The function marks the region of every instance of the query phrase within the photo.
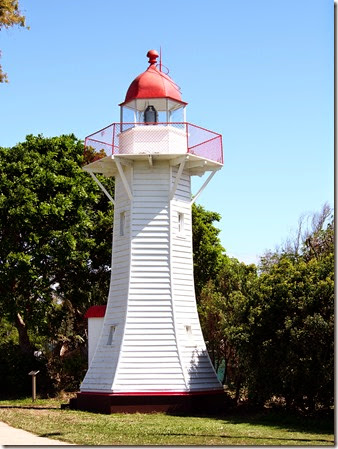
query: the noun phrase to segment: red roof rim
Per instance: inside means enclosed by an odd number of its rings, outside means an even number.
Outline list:
[[[160,97],[154,97],[144,96],[140,97],[139,97],[128,100],[123,102],[119,104],[119,106],[123,106],[136,100],[142,100],[147,99],[151,100],[152,99],[165,98],[173,101],[177,103],[181,103],[183,105],[187,105],[188,103],[181,100],[178,100],[172,97],[168,96]]]

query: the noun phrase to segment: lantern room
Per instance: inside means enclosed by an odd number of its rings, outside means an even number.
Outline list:
[[[120,105],[120,121],[109,125],[86,137],[85,146],[95,153],[91,162],[83,168],[93,176],[97,172],[109,177],[116,175],[118,161],[123,160],[125,164],[136,160],[145,159],[151,164],[162,159],[172,160],[171,164],[181,164],[181,158],[185,156],[185,167],[190,170],[190,175],[196,175],[201,176],[207,171],[215,172],[221,168],[223,164],[222,136],[219,134],[186,121],[186,107],[188,103],[182,100],[180,88],[163,69],[161,59],[157,62],[159,55],[156,50],[149,50],[147,54],[149,67],[134,79],[127,90],[124,101]]]
[[[143,123],[148,124],[182,122],[186,122],[185,111],[186,103],[182,101],[179,87],[169,76],[162,71],[162,64],[160,60],[159,67],[157,65],[158,52],[154,50],[150,50],[147,54],[149,61],[149,66],[147,70],[136,77],[130,85],[126,95],[125,100],[120,106],[120,119],[121,123]]]

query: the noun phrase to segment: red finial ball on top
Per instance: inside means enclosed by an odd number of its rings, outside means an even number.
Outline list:
[[[148,61],[151,65],[156,64],[156,59],[157,59],[159,55],[157,51],[155,50],[149,50],[147,54],[147,56],[149,59],[149,61]]]

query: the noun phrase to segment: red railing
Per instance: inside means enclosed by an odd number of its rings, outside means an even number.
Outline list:
[[[133,147],[133,153],[147,154],[152,148],[156,148],[156,153],[166,153],[170,144],[173,148],[174,153],[176,144],[179,148],[179,152],[183,152],[193,154],[223,164],[223,159],[222,136],[219,134],[201,127],[185,122],[171,122],[167,123],[146,124],[144,123],[114,123],[90,135],[85,138],[85,146],[92,148],[99,159],[102,155],[123,154],[130,154]],[[136,135],[134,142],[131,135],[136,131],[128,131],[136,128],[144,131]],[[136,152],[135,145],[137,146]]]

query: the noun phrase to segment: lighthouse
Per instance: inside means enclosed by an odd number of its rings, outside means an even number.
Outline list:
[[[147,54],[150,66],[132,81],[120,106],[120,120],[88,136],[84,143],[102,156],[84,167],[114,204],[114,217],[110,290],[101,329],[91,356],[88,370],[72,405],[78,409],[107,413],[122,412],[137,412],[206,410],[222,402],[224,392],[208,355],[199,322],[194,286],[191,207],[214,175],[223,166],[222,135],[186,122],[186,102],[182,101],[180,89],[157,61],[158,53],[151,49]],[[115,179],[114,197],[110,195],[96,177],[98,173]],[[199,190],[192,195],[190,178],[206,174]]]

